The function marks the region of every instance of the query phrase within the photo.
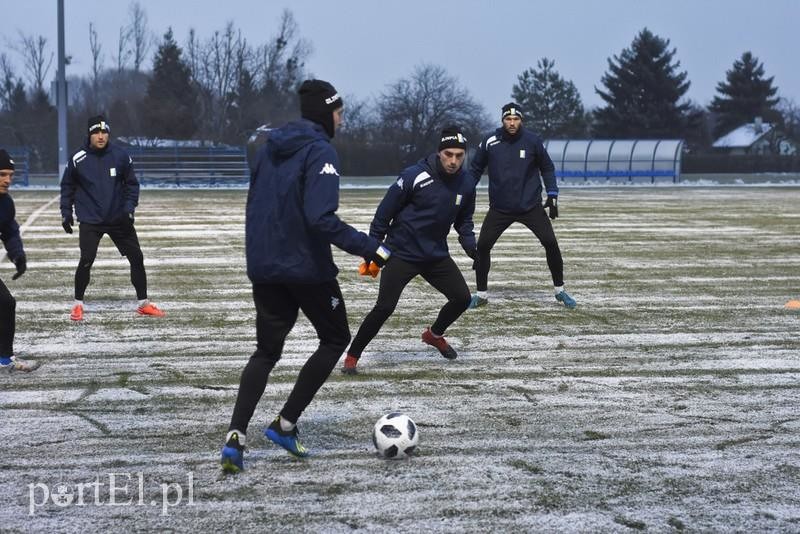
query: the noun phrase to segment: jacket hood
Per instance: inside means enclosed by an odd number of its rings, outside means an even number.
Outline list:
[[[267,143],[268,147],[280,158],[287,158],[309,144],[319,141],[330,142],[330,138],[325,132],[322,126],[306,119],[301,119],[293,121],[278,129],[271,131]]]

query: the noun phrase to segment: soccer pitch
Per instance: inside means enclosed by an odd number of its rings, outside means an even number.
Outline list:
[[[466,312],[446,333],[460,357],[450,362],[419,340],[444,298],[419,278],[408,286],[396,311],[364,354],[357,377],[344,377],[337,368],[299,422],[303,440],[314,457],[297,461],[260,434],[282,405],[302,364],[317,345],[313,330],[303,317],[288,338],[283,359],[274,370],[249,431],[245,473],[224,477],[217,462],[245,362],[254,349],[254,312],[244,263],[244,190],[143,190],[135,222],[144,252],[151,298],[168,313],[164,319],[137,317],[128,266],[107,237],[103,239],[86,296],[86,322],[75,325],[68,319],[78,247],[77,236],[62,233],[57,203],[32,216],[58,194],[52,190],[13,191],[19,224],[31,218],[23,233],[29,268],[24,277],[11,282],[12,266],[4,260],[1,276],[17,299],[17,354],[43,364],[37,372],[0,377],[0,437],[5,448],[0,468],[0,531],[144,531],[407,532],[800,531],[800,312],[783,309],[787,299],[800,297],[800,187],[633,187],[563,189],[555,227],[565,262],[566,287],[579,303],[575,311],[556,303],[542,248],[525,227],[513,225],[493,249],[489,306]],[[396,410],[409,414],[421,429],[418,455],[407,462],[377,459],[371,443],[372,425],[382,414]],[[356,275],[359,259],[334,250],[353,334],[376,299],[377,281]],[[341,194],[340,218],[365,231],[384,190],[346,190]],[[474,291],[472,265],[451,233],[451,251]],[[486,189],[479,191],[475,233],[487,209]]]

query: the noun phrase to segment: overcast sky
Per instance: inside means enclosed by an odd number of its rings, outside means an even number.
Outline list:
[[[716,93],[716,85],[744,51],[750,51],[764,64],[767,76],[773,76],[780,95],[800,104],[800,61],[797,56],[800,39],[800,0],[552,0],[545,2],[534,0],[396,0],[297,0],[278,2],[271,0],[139,0],[148,16],[149,28],[160,38],[170,25],[182,45],[193,27],[203,40],[232,20],[251,44],[262,44],[275,34],[282,9],[289,8],[296,18],[301,35],[314,45],[307,68],[316,77],[331,81],[340,92],[364,99],[379,95],[390,82],[408,76],[414,67],[424,62],[440,65],[457,78],[488,111],[497,110],[508,101],[517,76],[544,56],[554,60],[557,72],[575,83],[587,108],[603,104],[595,90],[607,68],[607,60],[629,46],[637,33],[645,27],[669,42],[692,84],[686,96],[699,104],[707,105]],[[66,51],[73,59],[67,74],[88,74],[91,62],[88,40],[89,22],[97,26],[107,66],[112,66],[120,26],[129,23],[128,0],[66,0]],[[0,48],[20,65],[9,44],[19,40],[19,33],[45,36],[53,52],[57,51],[56,0],[3,1],[3,25],[5,36]]]

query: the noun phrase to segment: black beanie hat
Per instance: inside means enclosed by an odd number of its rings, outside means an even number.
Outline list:
[[[88,125],[87,123],[88,132],[90,135],[96,131],[103,130],[110,133],[110,126],[103,115],[96,115],[88,119]]]
[[[456,126],[447,126],[441,132],[440,141],[438,147],[438,152],[449,148],[458,148],[466,150],[467,140],[462,133],[460,128]]]
[[[14,162],[11,158],[7,151],[3,149],[0,149],[0,170],[15,170]]]
[[[326,81],[315,79],[310,79],[303,82],[300,87],[298,92],[300,99],[301,116],[318,124],[322,125],[328,135],[333,138],[335,132],[332,115],[333,111],[343,106],[343,101],[333,85]]]
[[[502,114],[501,118],[505,119],[504,118],[510,115],[514,115],[518,116],[523,121],[523,115],[518,104],[512,102],[507,104],[502,107]]]

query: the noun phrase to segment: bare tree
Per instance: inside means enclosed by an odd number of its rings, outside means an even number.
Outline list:
[[[53,61],[54,54],[52,51],[48,54],[46,49],[47,45],[47,39],[42,36],[27,35],[19,31],[19,43],[12,46],[22,57],[24,66],[27,73],[29,84],[34,93],[45,94],[44,87],[45,80]]]
[[[130,47],[129,54],[132,58],[133,67],[134,71],[139,72],[142,64],[145,60],[152,45],[153,41],[152,34],[148,28],[148,18],[146,13],[139,2],[131,2],[129,9],[131,21],[127,31],[130,39]]]
[[[247,42],[230,20],[222,31],[215,31],[207,42],[198,42],[193,29],[191,30],[186,48],[187,52],[187,60],[193,80],[198,89],[201,107],[201,119],[205,133],[215,139],[221,139],[230,123],[229,111],[236,98],[236,90],[241,76],[252,56],[252,51]]]
[[[92,58],[91,83],[92,89],[92,99],[95,104],[98,102],[99,78],[103,69],[102,46],[98,39],[97,31],[93,23],[89,23],[89,38],[90,50]]]
[[[385,138],[395,140],[408,154],[408,161],[423,156],[435,147],[436,140],[442,128],[451,124],[457,124],[463,128],[467,137],[477,137],[481,131],[487,128],[488,121],[483,107],[474,100],[467,90],[460,85],[455,77],[449,76],[443,67],[429,64],[423,64],[414,68],[411,76],[390,84],[386,92],[381,95],[377,105],[378,112]]]
[[[303,75],[305,63],[312,50],[311,44],[306,40],[299,37],[299,29],[292,12],[287,9],[282,12],[281,20],[277,36],[268,43],[258,48],[256,55],[255,73],[266,92],[284,93],[293,89]]]
[[[15,89],[21,82],[15,75],[12,65],[8,57],[4,52],[0,56],[0,109],[5,110],[10,109],[13,95]]]
[[[131,55],[131,52],[128,48],[128,42],[130,38],[130,33],[128,28],[120,26],[117,47],[117,54],[115,57],[117,73],[120,73],[125,70],[126,66]]]

